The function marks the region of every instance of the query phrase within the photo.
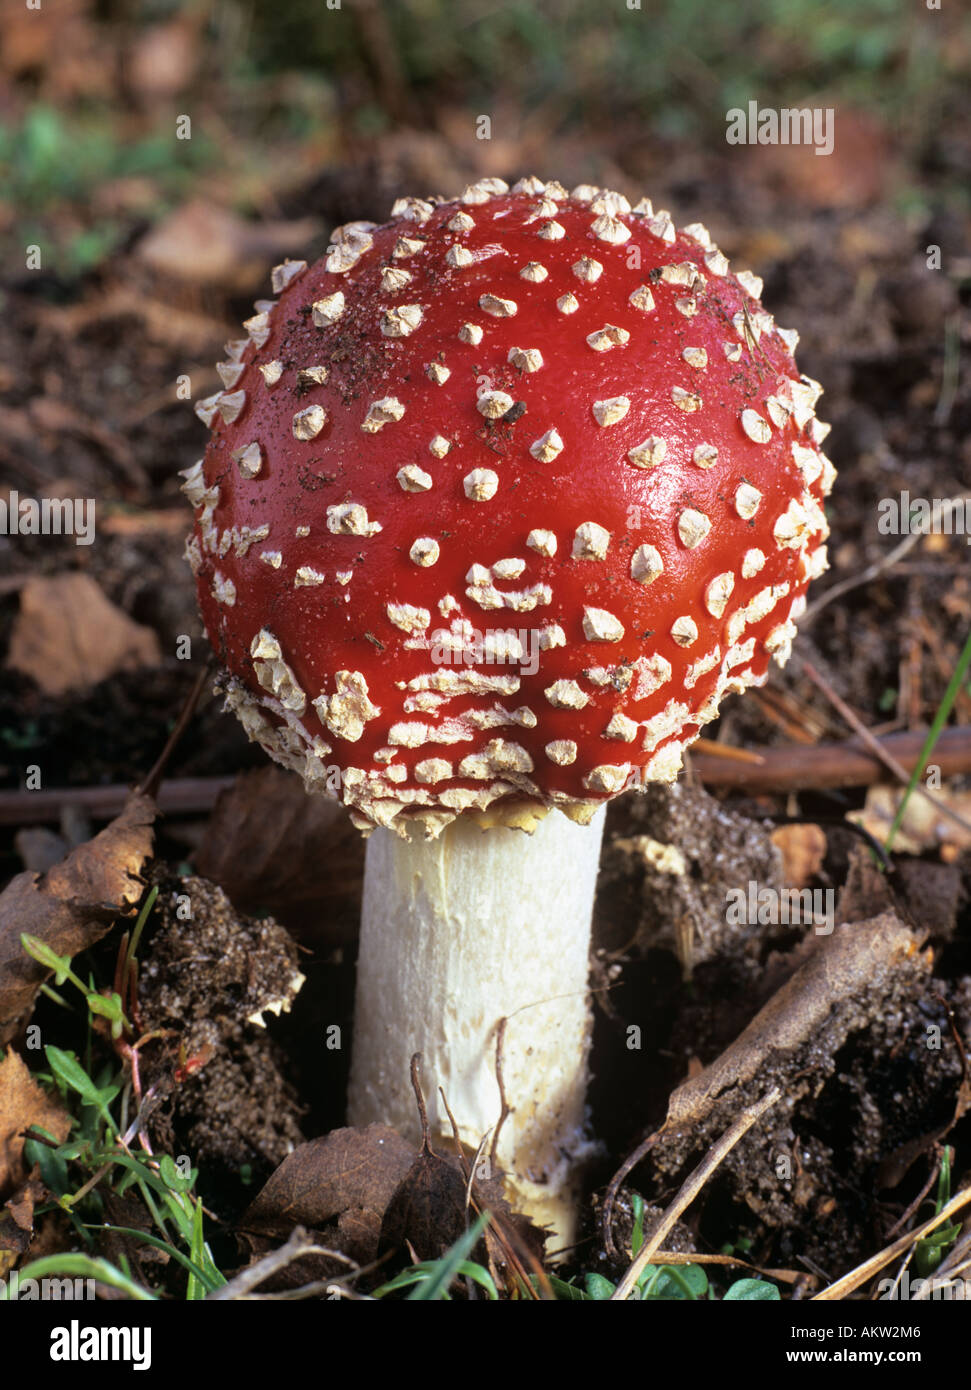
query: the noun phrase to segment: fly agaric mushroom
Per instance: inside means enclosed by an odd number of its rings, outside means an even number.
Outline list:
[[[578,1161],[586,1151],[589,928],[606,802],[634,783],[676,778],[684,750],[717,715],[723,695],[765,682],[770,657],[786,662],[809,580],[826,569],[824,499],[835,477],[813,409],[821,388],[794,365],[795,332],[778,329],[760,303],[761,280],[733,273],[701,223],[677,232],[669,214],[608,191],[526,179],[514,187],[486,178],[455,200],[400,198],[385,225],[357,221],[337,229],[322,262],[289,261],[273,270],[273,290],[219,366],[225,389],[196,406],[213,433],[205,457],[184,474],[197,522],[187,545],[207,631],[223,665],[226,705],[273,758],[300,773],[309,789],[339,796],[368,841],[348,1118],[415,1131],[407,1062],[417,1050],[444,1091],[464,1141],[475,1147],[501,1114],[494,1056],[499,1022],[506,1019],[501,1066],[509,1108],[497,1152],[522,1207],[569,1239]],[[431,1102],[432,1129],[449,1133],[441,1105]]]

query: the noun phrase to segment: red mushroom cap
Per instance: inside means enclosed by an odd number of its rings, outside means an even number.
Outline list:
[[[677,232],[668,213],[605,191],[524,180],[513,189],[487,178],[454,201],[399,199],[386,225],[357,222],[338,229],[322,262],[288,262],[273,271],[274,301],[263,301],[219,368],[226,389],[196,407],[213,432],[205,457],[184,474],[197,525],[188,545],[208,634],[227,671],[227,703],[271,756],[301,772],[310,788],[338,794],[362,829],[423,817],[432,833],[462,810],[523,797],[583,818],[635,780],[673,780],[684,748],[716,714],[723,694],[765,682],[770,655],[785,663],[809,581],[826,568],[824,498],[836,473],[818,447],[828,430],[813,415],[820,387],[799,373],[792,354],[797,334],[775,328],[754,275],[734,275],[700,223]]]

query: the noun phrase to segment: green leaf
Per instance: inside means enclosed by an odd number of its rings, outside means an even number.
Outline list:
[[[35,1279],[57,1274],[78,1277],[89,1277],[125,1293],[131,1298],[138,1301],[157,1301],[157,1296],[131,1279],[106,1260],[79,1253],[66,1253],[45,1257],[34,1261],[19,1271],[20,1281],[30,1278]]]
[[[726,1292],[724,1296],[724,1301],[781,1301],[780,1293],[777,1286],[766,1281],[752,1278],[744,1278],[733,1283]]]
[[[198,1169],[191,1169],[187,1177],[182,1175],[171,1155],[165,1154],[160,1157],[159,1164],[159,1171],[162,1181],[171,1189],[176,1192],[183,1193],[190,1191],[198,1174]]]
[[[615,1284],[599,1273],[591,1272],[586,1275],[584,1280],[587,1297],[592,1300],[599,1301],[605,1301],[611,1298],[615,1290]]]
[[[631,1201],[633,1220],[631,1243],[632,1256],[636,1258],[643,1244],[644,1236],[643,1218],[644,1214],[644,1202],[641,1194],[633,1193]]]
[[[553,1275],[549,1275],[548,1278],[550,1286],[557,1300],[570,1301],[591,1301],[591,1295],[570,1282],[565,1281]],[[539,1288],[540,1282],[536,1275],[532,1275],[529,1280],[535,1290]]]
[[[190,1273],[190,1279],[194,1278],[210,1292],[220,1286],[220,1281],[214,1281],[204,1268],[178,1250],[174,1245],[140,1229],[103,1223],[88,1223],[86,1229],[93,1231],[110,1231],[126,1235],[133,1239],[165,1252]]]
[[[38,962],[54,972],[55,982],[58,986],[62,985],[71,973],[71,958],[67,956],[61,956],[54,952],[44,941],[37,937],[23,932],[20,937],[22,946],[26,953]]]
[[[661,1301],[694,1301],[705,1298],[708,1290],[708,1280],[703,1267],[694,1265],[676,1266],[670,1265],[654,1266],[648,1265],[638,1280],[644,1300]]]
[[[409,1301],[437,1301],[444,1297],[454,1279],[459,1276],[461,1269],[466,1263],[467,1257],[477,1244],[491,1217],[491,1213],[484,1210],[477,1220],[455,1243],[442,1259],[434,1263],[433,1271],[427,1281],[417,1287],[409,1297]]]
[[[909,800],[926,767],[934,747],[960,691],[971,664],[971,633],[969,633],[949,683],[924,742],[919,758],[914,767],[897,811],[885,841],[885,849],[889,852],[902,823]]]
[[[117,1096],[119,1088],[113,1085],[102,1090],[98,1089],[79,1063],[73,1053],[66,1052],[52,1045],[46,1045],[45,1054],[53,1072],[65,1085],[80,1094],[85,1103],[97,1109],[114,1134],[115,1125],[107,1105]]]

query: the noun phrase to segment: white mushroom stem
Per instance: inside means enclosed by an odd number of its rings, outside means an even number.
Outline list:
[[[588,825],[577,825],[557,811],[546,816],[530,834],[497,825],[487,830],[463,817],[454,822],[435,840],[403,839],[386,830],[375,830],[367,847],[349,1106],[350,1124],[384,1123],[417,1140],[421,1134],[408,1072],[411,1055],[422,1052],[432,1139],[453,1134],[437,1088],[442,1087],[464,1143],[475,1149],[500,1118],[501,1102],[496,1073],[496,1039],[499,1020],[506,1019],[501,1072],[510,1113],[501,1128],[496,1158],[507,1177],[514,1205],[554,1232],[551,1251],[572,1240],[579,1163],[593,1148],[585,1132],[587,1064],[591,1030],[588,971],[591,918],[605,814],[601,808]]]

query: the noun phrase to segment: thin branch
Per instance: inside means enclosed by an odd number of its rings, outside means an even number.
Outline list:
[[[749,1130],[781,1097],[781,1091],[774,1087],[766,1096],[743,1110],[726,1133],[714,1144],[700,1164],[693,1170],[626,1272],[612,1296],[612,1300],[623,1301],[630,1297],[641,1274],[661,1245],[664,1238],[731,1150]]]
[[[852,710],[818,673],[810,662],[803,660],[802,670],[824,695],[861,740],[894,776],[906,786],[910,782],[912,773],[908,772],[880,743],[878,739],[866,728]],[[946,803],[935,796],[919,783],[915,783],[913,790],[932,805],[938,813],[954,821],[966,830],[971,831],[971,823]]]
[[[908,1233],[814,1296],[812,1301],[839,1301],[865,1284],[877,1273],[920,1239],[947,1221],[951,1216],[971,1203],[971,1186],[960,1192],[937,1213],[920,1226]]]

